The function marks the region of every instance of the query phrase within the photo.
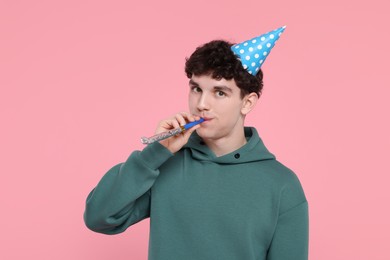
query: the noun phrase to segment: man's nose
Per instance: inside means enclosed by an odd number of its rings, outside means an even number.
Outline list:
[[[208,98],[207,94],[203,93],[202,94],[198,101],[197,107],[199,111],[206,110],[208,110],[210,108],[209,101],[209,96]]]

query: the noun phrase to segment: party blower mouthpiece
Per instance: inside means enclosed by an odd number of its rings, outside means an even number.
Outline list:
[[[192,127],[197,125],[205,121],[204,118],[200,118],[202,119],[192,122],[188,123],[185,125],[178,128],[174,129],[164,132],[157,134],[148,138],[146,137],[141,137],[141,142],[144,144],[149,144],[166,139],[173,136],[181,133],[187,130]]]

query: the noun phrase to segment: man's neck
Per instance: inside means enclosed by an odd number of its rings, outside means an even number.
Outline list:
[[[242,128],[242,130],[233,137],[229,136],[215,140],[204,140],[204,141],[208,147],[212,150],[217,157],[219,157],[225,155],[234,151],[240,148],[247,143],[246,136],[245,138],[244,128]]]

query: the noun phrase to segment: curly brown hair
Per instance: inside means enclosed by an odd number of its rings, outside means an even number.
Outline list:
[[[206,75],[211,75],[211,77],[217,80],[223,78],[227,80],[234,79],[236,84],[241,90],[241,98],[250,93],[255,92],[259,98],[263,87],[263,73],[260,68],[256,75],[251,75],[248,71],[243,68],[242,64],[237,55],[235,55],[231,49],[232,43],[224,40],[213,40],[198,47],[189,58],[186,58],[185,68],[185,72],[188,78],[191,78],[193,74],[197,76]]]

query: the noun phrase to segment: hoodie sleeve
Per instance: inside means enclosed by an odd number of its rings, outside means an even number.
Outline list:
[[[146,146],[142,151],[134,151],[124,163],[120,163],[112,167],[102,178],[94,189],[87,196],[84,214],[84,222],[89,229],[96,232],[107,234],[115,234],[123,232],[130,226],[150,216],[150,190],[160,173],[159,167],[173,155],[172,153],[158,142]]]
[[[281,194],[279,215],[267,256],[267,260],[308,260],[309,223],[308,210],[308,203],[300,183],[296,175],[292,173],[290,181],[282,190]]]
[[[272,242],[267,255],[267,260],[308,260],[308,204],[306,200],[292,209],[279,216],[277,225]]]

